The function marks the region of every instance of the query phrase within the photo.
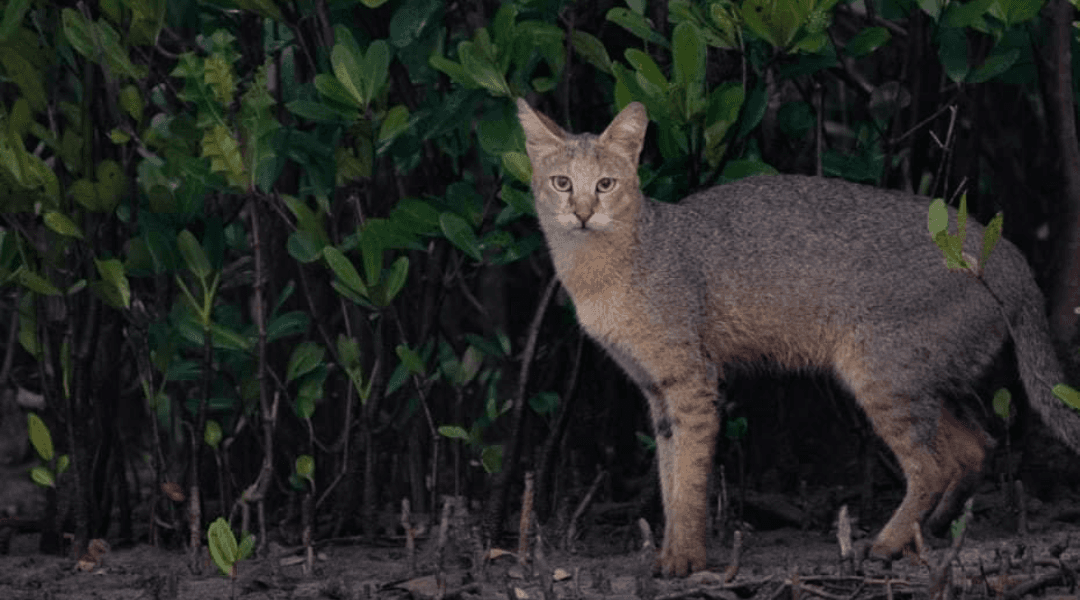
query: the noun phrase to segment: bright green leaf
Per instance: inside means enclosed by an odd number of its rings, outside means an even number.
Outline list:
[[[38,455],[43,461],[48,462],[52,460],[54,455],[54,448],[50,433],[44,422],[36,413],[28,412],[27,415],[28,429],[28,433],[31,443]]]
[[[55,478],[52,472],[48,469],[42,466],[35,466],[30,471],[31,478],[34,483],[42,487],[55,487]]]
[[[126,275],[123,263],[117,259],[111,259],[102,261],[95,258],[95,263],[99,274],[104,282],[105,282],[117,292],[120,298],[122,306],[125,308],[130,308],[131,293],[129,280]]]
[[[220,425],[217,421],[211,419],[206,422],[204,434],[204,442],[213,449],[217,449],[223,437],[222,429]]]
[[[234,535],[225,519],[219,516],[208,528],[207,541],[212,558],[223,574],[230,577],[233,573],[234,565],[239,557],[238,546]]]
[[[315,467],[315,462],[313,456],[306,454],[304,454],[297,457],[295,461],[295,470],[297,474],[306,479],[311,480],[313,479]]]
[[[81,240],[85,239],[80,229],[65,215],[57,211],[49,211],[44,216],[44,221],[47,227],[57,233],[64,236],[77,238]]]
[[[518,152],[507,152],[502,154],[502,164],[504,169],[520,182],[527,184],[531,184],[532,170],[531,165],[526,154]]]
[[[470,440],[470,435],[464,428],[454,425],[444,425],[439,427],[438,428],[438,432],[445,437],[453,439],[458,439],[468,441]]]
[[[1066,384],[1056,384],[1052,389],[1053,394],[1067,405],[1076,410],[1080,410],[1080,391]]]

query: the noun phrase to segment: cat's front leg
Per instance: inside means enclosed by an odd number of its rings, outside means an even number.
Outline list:
[[[654,571],[663,577],[682,576],[706,568],[706,550],[707,486],[712,466],[719,423],[715,388],[699,378],[661,380],[648,394],[655,434],[665,518],[664,540]]]

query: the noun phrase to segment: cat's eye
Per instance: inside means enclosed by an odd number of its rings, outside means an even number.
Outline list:
[[[562,192],[566,192],[570,190],[572,186],[571,181],[569,177],[559,175],[561,176],[554,176],[551,178],[552,184],[555,190]]]
[[[608,192],[612,190],[615,186],[616,180],[608,177],[604,177],[599,180],[596,187],[597,192]]]

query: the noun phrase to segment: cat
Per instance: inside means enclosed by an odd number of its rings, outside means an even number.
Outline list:
[[[816,368],[830,374],[850,392],[896,457],[906,477],[906,497],[868,549],[869,555],[890,559],[914,542],[919,526],[940,530],[949,524],[981,469],[990,440],[980,425],[952,414],[943,400],[970,388],[1011,338],[1029,401],[1057,436],[1080,454],[1080,416],[1050,393],[1064,378],[1050,341],[1043,297],[1021,252],[1003,239],[985,263],[982,282],[971,272],[950,270],[927,228],[928,199],[832,179],[792,175],[752,177],[701,191],[675,205],[652,201],[640,192],[637,168],[649,119],[642,104],[627,104],[602,134],[570,134],[518,98],[518,116],[526,138],[536,210],[558,278],[573,300],[581,328],[611,355],[647,398],[656,444],[666,528],[655,571],[661,576],[683,576],[706,566],[707,482],[713,463],[725,364],[764,362],[788,369]],[[965,255],[978,256],[984,227],[968,222]]]

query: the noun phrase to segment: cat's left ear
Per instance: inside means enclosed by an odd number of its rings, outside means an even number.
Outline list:
[[[643,147],[645,135],[648,123],[648,116],[645,108],[640,102],[632,102],[622,110],[600,136],[599,140],[600,144],[611,147],[616,153],[631,158],[634,164],[637,164]]]
[[[551,152],[562,148],[565,141],[566,133],[554,121],[542,114],[532,109],[524,99],[518,97],[517,104],[519,121],[524,131],[526,138],[526,150],[531,161],[537,161],[543,156]]]

